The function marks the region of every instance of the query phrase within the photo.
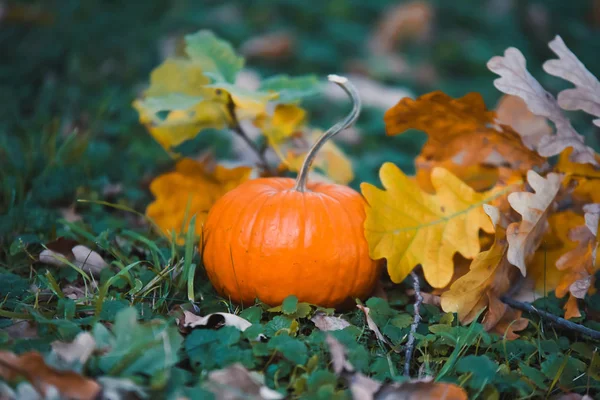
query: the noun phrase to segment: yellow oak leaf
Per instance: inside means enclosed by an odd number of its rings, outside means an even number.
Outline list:
[[[164,120],[159,118],[157,114],[154,114],[145,107],[143,101],[135,100],[133,106],[140,114],[140,122],[144,124],[153,137],[164,149],[168,151],[187,140],[194,138],[201,130],[210,128],[221,129],[226,126],[228,119],[228,115],[224,104],[211,101],[201,101],[187,109],[170,111]]]
[[[446,169],[451,172],[460,179],[471,187],[476,191],[484,191],[489,189],[496,185],[500,177],[499,168],[493,166],[480,164],[464,165],[457,164],[451,159],[439,161],[429,161],[420,155],[415,159],[416,172],[415,176],[420,187],[425,191],[433,194],[435,190],[431,182],[431,171],[434,167],[438,167]]]
[[[461,98],[455,99],[439,91],[423,95],[416,99],[405,98],[386,112],[384,118],[388,135],[400,134],[410,129],[424,130],[428,135],[428,139],[423,148],[420,156],[422,160],[436,164],[450,159],[458,166],[467,166],[479,164],[494,166],[505,166],[515,170],[526,171],[545,162],[544,158],[525,146],[520,135],[509,126],[497,124],[495,112],[487,109],[480,94],[470,93]]]
[[[388,262],[388,271],[393,282],[400,282],[409,274],[416,265],[421,264],[427,281],[435,288],[445,287],[451,280],[453,273],[453,255],[458,252],[465,258],[474,258],[480,252],[479,229],[492,233],[493,226],[481,206],[508,192],[508,188],[495,189],[479,194],[444,168],[434,168],[430,177],[436,191],[434,195],[423,192],[415,182],[402,173],[398,167],[391,163],[384,163],[380,170],[380,177],[385,191],[366,183],[361,184],[361,190],[368,203],[366,210],[365,234],[370,250],[370,256],[374,259],[386,258]]]
[[[166,235],[170,237],[172,232],[176,233],[179,244],[183,240],[181,236],[185,233],[192,217],[196,216],[195,230],[197,235],[201,234],[203,224],[211,207],[219,198],[245,181],[249,179],[252,169],[248,167],[240,167],[229,169],[220,165],[212,165],[212,160],[197,161],[185,158],[176,163],[175,170],[156,177],[150,184],[150,189],[156,200],[147,207],[146,213]]]
[[[576,163],[570,160],[571,155],[573,150],[572,148],[567,148],[560,154],[558,162],[554,168],[558,171],[570,175],[574,175],[586,178],[595,178],[600,179],[600,167],[595,166],[591,164],[586,164]],[[596,162],[600,165],[600,154],[595,153]]]
[[[507,260],[508,245],[505,227],[500,223],[501,218],[499,210],[492,206],[484,205],[485,210],[495,227],[495,240],[489,250],[479,253],[471,263],[469,272],[455,281],[446,292],[441,294],[441,307],[446,312],[456,312],[462,324],[467,324],[474,320],[481,311],[487,307],[483,320],[484,328],[488,331],[492,330],[504,335],[509,339],[514,339],[519,336],[514,332],[524,329],[529,322],[525,319],[520,317],[520,313],[512,310],[500,300],[501,296],[508,291],[519,272]]]
[[[571,229],[585,224],[584,217],[570,210],[554,213],[548,216],[549,229],[542,237],[541,244],[535,253],[532,259],[527,266],[527,270],[528,276],[534,281],[534,289],[537,294],[544,296],[549,292],[555,290],[566,271],[556,268],[556,264],[559,258],[577,247],[577,243],[569,239],[568,233]]]
[[[561,187],[561,180],[560,175],[553,173],[548,174],[547,178],[542,177],[531,169],[527,174],[527,181],[536,193],[524,192],[515,192],[508,195],[508,201],[513,209],[522,216],[522,221],[510,224],[507,229],[507,237],[509,245],[507,257],[509,262],[519,268],[524,277],[527,273],[527,263],[536,251],[548,226],[547,218],[555,199]]]

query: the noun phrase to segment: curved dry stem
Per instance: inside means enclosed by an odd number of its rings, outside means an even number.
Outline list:
[[[307,181],[310,168],[317,153],[326,142],[338,133],[353,124],[360,114],[361,106],[361,101],[357,91],[353,84],[346,78],[338,75],[329,75],[328,80],[340,86],[348,95],[353,103],[353,107],[351,111],[344,120],[337,123],[326,131],[315,143],[309,151],[301,168],[298,174],[294,190],[301,192],[307,191]]]

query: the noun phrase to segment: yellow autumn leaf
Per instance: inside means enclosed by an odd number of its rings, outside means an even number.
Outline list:
[[[441,168],[433,168],[430,180],[437,193],[433,195],[423,192],[415,182],[402,173],[398,167],[391,163],[384,163],[380,170],[380,177],[385,190],[379,189],[372,185],[363,183],[360,188],[368,203],[366,210],[365,234],[370,250],[370,256],[374,259],[387,258],[390,278],[395,282],[400,282],[409,274],[416,265],[421,264],[427,281],[435,288],[445,287],[450,281],[454,272],[453,257],[457,252],[466,258],[474,258],[480,252],[479,229],[492,233],[493,227],[482,206],[507,192],[507,188],[478,193],[448,171]]]
[[[202,226],[212,205],[223,195],[248,179],[252,171],[250,167],[240,167],[229,169],[220,165],[212,166],[211,159],[200,162],[186,158],[179,161],[176,165],[175,170],[156,177],[150,184],[150,189],[156,200],[146,208],[146,213],[167,236],[171,237],[171,232],[175,232],[178,238],[187,230],[191,217],[196,216],[196,234],[201,235]]]
[[[507,259],[508,242],[506,236],[506,229],[500,223],[501,218],[499,210],[492,206],[484,205],[485,210],[495,227],[495,241],[489,250],[479,253],[471,263],[469,272],[455,281],[446,292],[441,294],[441,307],[446,312],[456,312],[462,324],[471,323],[483,309],[488,307],[483,319],[484,328],[488,331],[492,330],[500,334],[506,334],[508,339],[514,339],[519,336],[514,332],[524,329],[529,322],[525,319],[520,317],[521,312],[509,310],[507,306],[501,302],[500,297],[509,290],[516,275],[518,275],[517,269],[510,264]]]
[[[133,105],[140,115],[140,122],[144,124],[153,137],[165,150],[170,151],[173,147],[177,146],[187,140],[194,138],[201,130],[210,128],[221,129],[226,126],[228,119],[227,112],[224,104],[203,100],[187,109],[170,111],[163,121],[155,114],[146,109],[143,102],[136,100]]]

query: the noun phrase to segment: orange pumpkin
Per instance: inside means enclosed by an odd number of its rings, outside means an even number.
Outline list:
[[[363,197],[352,189],[342,185],[319,183],[307,183],[309,169],[316,153],[328,139],[354,122],[360,111],[360,101],[355,89],[345,78],[332,75],[328,78],[343,88],[354,101],[353,109],[346,119],[325,132],[309,152],[296,180],[288,178],[263,178],[245,182],[219,199],[210,211],[204,227],[203,262],[210,280],[221,295],[237,303],[252,304],[256,298],[270,305],[280,304],[288,295],[296,295],[299,300],[327,307],[335,307],[355,298],[363,298],[371,292],[379,274],[381,264],[370,259],[368,245],[364,237],[365,210]]]

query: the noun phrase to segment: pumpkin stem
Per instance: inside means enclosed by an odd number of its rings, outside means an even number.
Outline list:
[[[307,192],[307,182],[310,168],[317,153],[326,142],[338,133],[353,124],[360,114],[361,106],[361,101],[357,91],[353,84],[348,79],[344,77],[332,74],[328,76],[328,80],[340,86],[349,96],[353,104],[351,112],[347,115],[345,119],[337,123],[326,131],[314,144],[308,152],[303,164],[298,174],[294,190],[301,192]]]

